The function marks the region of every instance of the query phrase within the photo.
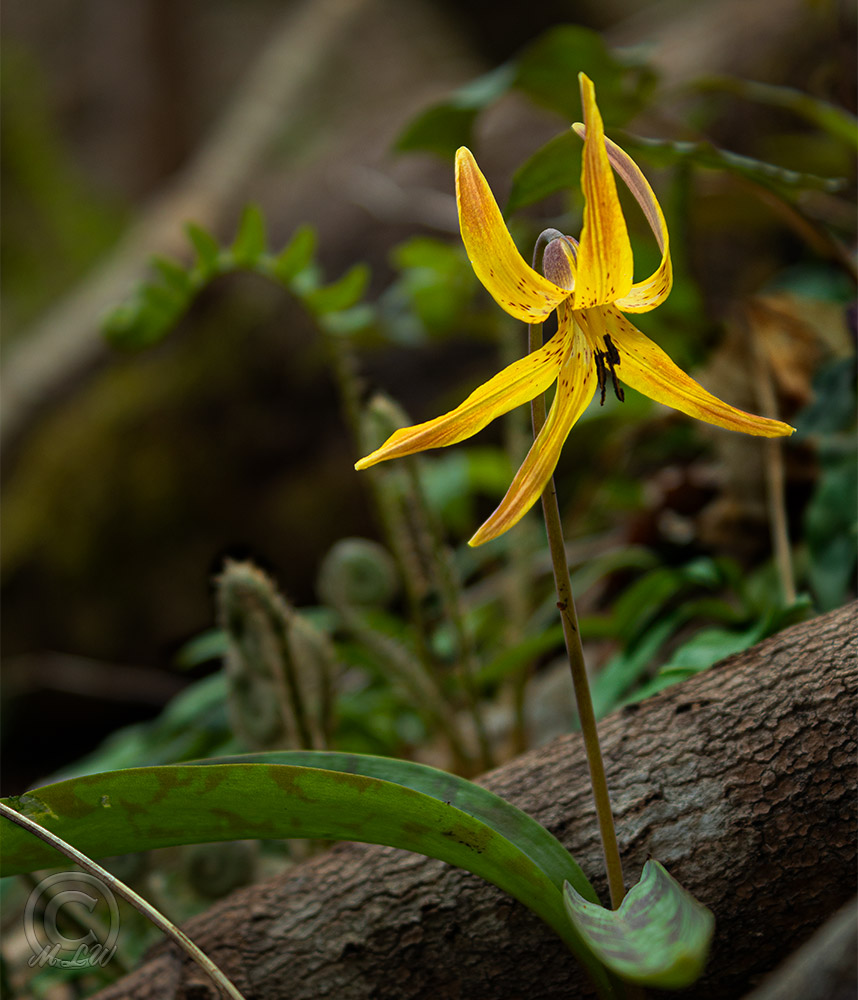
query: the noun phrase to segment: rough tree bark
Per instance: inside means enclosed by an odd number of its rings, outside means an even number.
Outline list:
[[[705,978],[686,994],[702,1000],[739,999],[805,939],[855,892],[855,751],[854,696],[858,674],[855,604],[783,632],[699,676],[604,720],[601,730],[628,882],[636,879],[648,855],[656,857],[717,916],[715,945]],[[340,845],[269,882],[243,889],[188,923],[187,932],[216,960],[250,1000],[485,998],[567,998],[592,995],[573,958],[533,914],[476,877],[432,860],[373,845]],[[568,846],[605,898],[600,852],[582,748],[576,735],[528,753],[488,775],[484,783],[537,818]],[[98,995],[100,1000],[207,997],[216,995],[201,973],[168,945],[158,945],[141,968]]]

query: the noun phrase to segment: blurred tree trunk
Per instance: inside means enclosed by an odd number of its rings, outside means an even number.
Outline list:
[[[858,671],[855,604],[790,629],[645,702],[619,711],[602,723],[604,749],[628,882],[634,881],[651,853],[717,915],[716,940],[706,976],[692,991],[696,1000],[735,1000],[811,935],[853,893],[855,842],[854,696]],[[474,876],[422,857],[375,846],[340,845],[267,883],[242,889],[185,927],[249,998],[277,1000],[384,998],[388,1000],[473,997],[571,998],[592,995],[572,957],[532,913]],[[580,738],[570,735],[516,759],[486,777],[485,784],[537,818],[571,849],[604,897],[600,852]],[[169,945],[158,945],[141,968],[98,995],[101,1000],[216,996],[202,973]]]

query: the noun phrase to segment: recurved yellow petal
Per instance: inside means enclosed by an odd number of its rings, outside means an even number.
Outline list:
[[[517,523],[539,498],[552,476],[560,456],[563,445],[571,429],[593,397],[596,385],[596,378],[592,347],[587,339],[577,328],[568,346],[568,351],[559,375],[556,394],[547,419],[499,506],[468,542],[470,546],[477,546],[497,537]]]
[[[472,154],[466,147],[461,147],[456,154],[456,190],[461,234],[469,259],[478,278],[501,307],[512,316],[526,323],[542,322],[569,295],[568,291],[557,286],[530,267],[522,258],[511,237],[492,193]]]
[[[608,307],[604,314],[605,325],[619,351],[620,359],[617,374],[622,382],[653,399],[698,419],[732,430],[763,437],[773,437],[791,435],[795,429],[783,422],[751,414],[727,404],[710,393],[675,365],[666,353],[634,326],[616,308]]]
[[[564,329],[559,331],[540,349],[513,363],[475,390],[460,406],[444,415],[421,424],[397,430],[382,446],[356,463],[355,468],[361,470],[386,460],[412,454],[429,449],[451,445],[472,436],[497,417],[543,393],[555,379],[562,360],[566,335]]]
[[[615,181],[606,149],[603,125],[592,81],[582,72],[579,77],[586,129],[581,181],[585,204],[580,244],[578,248],[576,282],[572,303],[574,309],[583,309],[612,302],[627,295],[632,285],[633,275],[633,258],[626,225],[618,198]]]
[[[655,308],[667,298],[672,286],[672,268],[669,250],[669,236],[666,222],[658,201],[646,178],[632,158],[622,149],[606,137],[604,141],[609,162],[637,200],[655,236],[662,254],[660,265],[650,277],[634,284],[626,295],[616,300],[617,307],[624,312],[644,312]],[[572,127],[580,137],[585,138],[587,129],[579,122]]]

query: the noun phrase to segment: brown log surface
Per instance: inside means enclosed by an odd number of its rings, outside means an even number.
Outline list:
[[[652,855],[717,915],[715,944],[705,977],[685,995],[706,1000],[739,999],[798,946],[855,892],[855,691],[858,672],[855,604],[785,631],[640,704],[618,711],[600,725],[627,881],[636,879],[647,856]],[[434,998],[566,998],[592,995],[571,954],[531,912],[476,877],[433,860],[387,848],[345,844],[301,864],[276,879],[241,890],[187,924],[186,929],[251,1000],[412,1000]],[[604,898],[601,858],[583,751],[578,736],[568,736],[526,754],[486,776],[483,783],[544,823],[572,852]],[[100,1000],[215,997],[204,975],[167,944],[157,946],[141,968],[99,994]]]

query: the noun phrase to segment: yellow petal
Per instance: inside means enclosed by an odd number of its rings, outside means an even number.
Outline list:
[[[477,546],[497,537],[517,523],[539,498],[552,477],[564,443],[571,429],[593,397],[596,385],[596,375],[592,349],[586,337],[576,330],[569,344],[569,350],[559,375],[557,390],[548,417],[500,505],[468,542],[470,546]]]
[[[637,200],[655,236],[662,254],[660,265],[650,277],[643,281],[635,283],[627,294],[616,300],[617,307],[624,312],[646,312],[659,305],[668,297],[672,284],[672,269],[669,251],[669,237],[665,218],[654,192],[639,167],[627,153],[606,137],[604,141],[609,162]],[[580,137],[586,138],[586,127],[577,122],[573,128]]]
[[[554,284],[527,265],[519,253],[507,229],[494,197],[471,152],[463,146],[456,154],[456,187],[461,235],[469,258],[478,278],[501,307],[512,316],[526,323],[542,322],[569,295],[568,291]]]
[[[583,309],[612,302],[628,294],[633,279],[633,258],[626,225],[618,198],[616,185],[606,149],[602,119],[596,104],[593,83],[584,73],[579,76],[586,128],[586,136],[583,154],[581,184],[585,199],[583,225],[577,259],[576,283],[572,304],[574,309]]]
[[[731,406],[711,394],[675,365],[664,351],[637,329],[614,308],[609,306],[604,315],[605,325],[619,351],[620,359],[616,372],[622,382],[651,398],[698,419],[729,429],[758,436],[771,437],[790,435],[795,429],[783,422],[754,415]]]
[[[382,446],[356,463],[355,468],[361,470],[386,460],[412,454],[433,448],[448,446],[468,438],[482,429],[495,418],[528,401],[547,389],[556,377],[561,364],[567,335],[564,329],[559,330],[543,347],[510,365],[476,390],[458,407],[444,415],[421,424],[397,430]]]

